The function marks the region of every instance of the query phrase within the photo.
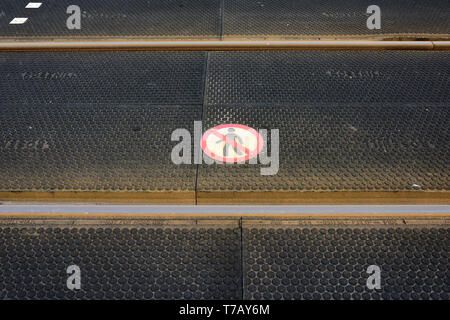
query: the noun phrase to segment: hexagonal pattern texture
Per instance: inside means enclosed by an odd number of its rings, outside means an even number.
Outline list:
[[[370,29],[366,26],[370,14],[366,10],[374,3],[369,0],[343,0],[338,2],[331,0],[173,0],[132,1],[116,0],[101,3],[93,0],[78,0],[76,4],[80,7],[81,29],[69,29],[66,24],[67,20],[72,21],[66,9],[75,3],[68,0],[46,0],[39,9],[25,9],[26,1],[4,0],[0,12],[0,33],[3,37],[14,38],[51,40],[55,38],[76,39],[124,39],[218,39],[222,37],[251,39],[256,38],[290,38],[303,39],[366,38],[373,39],[398,37],[425,38],[434,36],[448,38],[450,27],[447,15],[449,5],[447,0],[398,0],[394,1],[378,0],[376,4],[381,8],[381,29]],[[28,17],[27,23],[18,25],[8,25],[14,17]]]
[[[57,227],[42,226],[21,227],[0,225],[0,299],[199,299],[236,299],[241,297],[240,229],[233,227],[210,226],[206,228],[176,225],[161,227],[138,226],[122,227],[89,225],[82,227],[65,226]],[[81,289],[70,290],[67,286],[67,280],[72,273],[67,274],[67,268],[72,265],[80,267]]]
[[[181,128],[193,131],[194,121],[201,119],[201,106],[189,106],[118,104],[56,105],[1,105],[0,122],[2,126],[0,133],[0,191],[106,191],[175,192],[195,190],[196,170],[194,165],[176,165],[171,160],[172,147],[179,143],[171,140],[171,135],[174,130]]]
[[[3,104],[23,103],[30,104],[87,103],[98,103],[181,104],[203,104],[203,92],[206,54],[202,52],[153,52],[149,51],[111,52],[98,52],[54,52],[0,53],[0,94]]]
[[[268,130],[266,142],[270,156],[272,152],[270,130],[279,130],[279,168],[275,175],[261,175],[261,168],[268,168],[270,164],[261,164],[261,154],[257,164],[203,164],[198,167],[197,191],[230,192],[245,192],[278,191],[282,192],[339,191],[450,191],[450,150],[448,142],[448,124],[450,120],[448,104],[369,104],[365,103],[341,104],[292,104],[274,105],[266,103],[262,105],[252,105],[248,104],[207,106],[203,114],[203,121],[205,130],[221,124],[236,123],[252,127],[257,130],[264,129]],[[263,155],[268,153],[263,150]]]
[[[0,76],[1,114],[0,146],[1,154],[0,189],[6,191],[62,190],[123,191],[176,191],[180,190],[217,191],[384,191],[412,190],[441,191],[449,190],[448,104],[450,100],[449,52],[395,51],[321,51],[212,52],[102,52],[0,53],[0,66],[4,71]],[[192,132],[193,121],[202,119],[204,130],[222,123],[238,123],[261,129],[280,129],[280,166],[277,175],[261,177],[260,165],[200,166],[197,180],[196,165],[174,165],[170,158],[173,142],[169,140],[173,129],[184,128]]]
[[[223,26],[224,36],[235,37],[260,38],[264,37],[314,39],[365,38],[405,36],[416,37],[438,34],[450,34],[450,23],[446,13],[450,10],[448,0],[430,0],[425,2],[418,0],[381,0],[374,2],[370,0],[317,0],[313,1],[303,0],[224,0],[224,21]],[[368,7],[375,4],[381,9],[381,29],[369,29],[366,22],[371,14],[367,12]]]
[[[314,299],[337,300],[343,299],[430,300],[449,300],[450,286],[448,277],[450,238],[449,224],[418,225],[386,222],[374,224],[355,225],[359,220],[329,224],[322,221],[319,226],[309,225],[312,221],[300,221],[264,220],[264,224],[244,219],[240,228],[237,220],[206,221],[180,220],[163,221],[115,219],[107,221],[83,220],[68,221],[62,220],[38,220],[31,217],[26,220],[3,220],[0,224],[0,299],[266,299]],[[380,288],[370,289],[366,285],[369,278],[368,267],[374,265],[380,268]],[[73,284],[71,265],[80,268],[80,289],[69,289],[66,283]]]
[[[450,53],[446,51],[437,52],[390,50],[292,50],[290,51],[259,51],[253,52],[237,51],[215,52],[210,53],[207,83],[206,100],[209,105],[236,104],[252,104],[327,103],[387,103],[392,102],[401,103],[449,103],[450,99]]]
[[[362,227],[349,228],[334,226],[313,228],[315,227],[252,228],[243,230],[244,299],[311,299],[338,300],[345,299],[422,300],[449,300],[450,286],[448,275],[450,240],[450,228],[372,228]],[[368,289],[367,284],[368,279],[374,272],[367,273],[368,267],[374,265],[380,267],[381,289]]]
[[[130,39],[137,38],[149,38],[158,39],[171,38],[182,39],[219,37],[220,0],[153,0],[149,1],[143,0],[115,0],[104,2],[92,0],[79,0],[75,3],[69,0],[45,0],[39,9],[25,9],[27,2],[10,0],[4,0],[0,12],[0,33],[2,37],[19,38],[34,38],[49,39],[56,37],[74,39],[86,38],[93,39],[124,38]],[[66,12],[70,5],[77,5],[80,9],[81,29],[69,29],[66,24],[66,20],[73,21],[68,17],[73,16],[74,11]],[[15,17],[28,17],[26,24],[14,26],[7,24]]]

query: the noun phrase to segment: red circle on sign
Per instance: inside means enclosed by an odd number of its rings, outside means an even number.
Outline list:
[[[224,124],[212,128],[208,130],[203,134],[201,144],[202,149],[209,157],[222,162],[243,162],[255,157],[260,153],[264,145],[264,141],[260,133],[254,129],[250,127],[244,125],[236,124]],[[236,157],[225,157],[210,150],[207,145],[207,138],[212,134],[216,136],[232,146],[237,149],[244,153],[244,156]],[[218,131],[218,130],[225,128],[237,128],[242,129],[246,131],[256,139],[256,148],[250,150],[246,147],[240,144],[235,141],[229,141],[229,139]]]

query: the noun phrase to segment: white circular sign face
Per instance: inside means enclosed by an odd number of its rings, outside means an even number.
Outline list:
[[[224,162],[243,162],[257,156],[262,150],[264,142],[262,136],[254,129],[244,125],[236,124],[224,124],[211,128],[203,134],[201,144],[203,151],[211,158]]]

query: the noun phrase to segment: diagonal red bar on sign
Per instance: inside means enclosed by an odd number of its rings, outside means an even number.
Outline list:
[[[240,144],[235,141],[233,141],[226,137],[226,136],[215,130],[212,130],[212,133],[222,140],[233,146],[243,152],[247,155],[251,155],[251,151],[247,148],[244,146]]]

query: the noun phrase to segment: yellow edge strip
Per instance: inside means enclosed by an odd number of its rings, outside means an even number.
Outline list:
[[[86,191],[74,192],[70,191],[52,192],[0,192],[0,201],[21,201],[40,202],[45,201],[68,202],[104,203],[131,203],[135,204],[140,203],[165,204],[171,204],[194,205],[196,202],[195,195],[195,191],[167,192],[94,192]]]
[[[450,205],[450,192],[421,192],[415,191],[381,192],[376,191],[368,192],[349,191],[335,192],[196,192],[192,191],[180,192],[82,192],[62,191],[60,192],[0,192],[0,202],[14,201],[31,202],[37,201],[66,202],[108,203],[153,204],[178,204],[221,205],[239,204],[262,205],[290,204],[305,205],[315,204],[322,205],[346,204],[351,205],[386,205],[390,204],[429,205]]]
[[[250,205],[275,205],[279,204],[302,205],[336,205],[340,204],[353,205],[416,205],[420,204],[425,205],[446,205],[450,204],[450,192],[416,192],[412,191],[408,192],[380,192],[376,191],[370,192],[363,192],[352,191],[348,192],[197,192],[197,204],[202,205],[224,205],[237,204],[241,205],[245,204]]]

